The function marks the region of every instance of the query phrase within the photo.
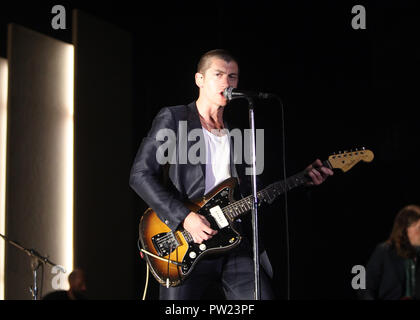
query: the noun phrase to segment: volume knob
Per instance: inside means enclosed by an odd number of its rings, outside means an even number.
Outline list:
[[[189,253],[189,257],[192,259],[195,259],[197,255],[194,251],[192,251]]]
[[[206,250],[206,245],[202,243],[202,244],[199,245],[199,249],[202,251]]]

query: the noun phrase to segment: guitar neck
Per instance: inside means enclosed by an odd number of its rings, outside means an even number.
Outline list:
[[[311,180],[307,175],[305,170],[290,177],[285,180],[276,182],[257,192],[258,203],[259,202],[263,201],[271,203],[279,196],[283,194],[288,191],[305,184]],[[243,214],[249,212],[251,209],[252,211],[254,195],[250,195],[242,199],[232,203],[229,205],[223,208],[223,212],[232,220],[236,219]],[[331,168],[328,160],[323,162],[324,166]]]

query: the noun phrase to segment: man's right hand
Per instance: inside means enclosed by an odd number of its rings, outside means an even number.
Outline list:
[[[217,231],[210,228],[210,224],[207,219],[203,216],[194,212],[190,212],[184,220],[183,225],[184,229],[188,231],[192,236],[195,243],[201,243],[205,240],[211,239],[213,235],[217,234]]]

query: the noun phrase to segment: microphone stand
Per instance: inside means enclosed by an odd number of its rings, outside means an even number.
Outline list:
[[[34,279],[33,284],[29,289],[32,295],[33,300],[38,300],[38,295],[37,276],[37,272],[40,266],[44,263],[49,265],[53,267],[57,267],[61,269],[63,268],[52,262],[46,257],[43,256],[33,249],[28,249],[16,242],[11,240],[6,236],[0,233],[0,235],[5,241],[19,249],[27,254],[31,257],[31,266],[33,274]]]
[[[258,199],[257,195],[256,174],[256,145],[255,132],[254,109],[254,105],[253,100],[249,97],[245,97],[248,101],[249,111],[249,120],[251,131],[251,137],[250,139],[252,167],[252,173],[251,178],[253,199],[252,212],[253,243],[254,277],[254,296],[255,300],[260,300],[260,269],[259,256],[258,233]]]

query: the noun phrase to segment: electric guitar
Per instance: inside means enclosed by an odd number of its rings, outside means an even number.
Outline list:
[[[218,231],[216,235],[200,244],[194,243],[192,236],[181,227],[173,231],[165,224],[151,208],[147,209],[140,220],[139,229],[139,238],[141,245],[141,251],[144,255],[152,273],[159,283],[168,286],[177,286],[190,275],[197,262],[203,257],[209,254],[225,252],[239,245],[242,236],[234,229],[233,222],[242,215],[252,210],[253,204],[253,195],[248,196],[237,201],[233,200],[233,194],[236,184],[236,178],[229,178],[217,186],[211,191],[200,199],[186,203],[186,207],[193,211],[202,215],[210,222],[211,228]],[[277,197],[287,191],[311,181],[306,172],[303,171],[288,178],[284,181],[278,181],[257,192],[258,202],[272,203]],[[374,159],[373,151],[363,149],[331,155],[323,164],[332,169],[340,169],[344,172],[349,170],[360,161],[370,162]]]

